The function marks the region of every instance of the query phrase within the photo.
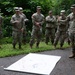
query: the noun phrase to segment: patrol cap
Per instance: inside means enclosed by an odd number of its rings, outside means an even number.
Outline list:
[[[72,9],[75,8],[71,6],[70,8]]]
[[[21,7],[19,7],[19,10],[22,11],[24,9]]]
[[[51,11],[50,9],[49,14],[52,13],[52,9]]]
[[[72,4],[74,5],[70,6],[74,8],[75,6],[75,4]]]
[[[14,7],[15,12],[16,11],[19,11],[19,8],[18,7]]]
[[[65,10],[61,10],[61,13],[65,13]]]
[[[37,6],[37,9],[41,9],[41,6]]]

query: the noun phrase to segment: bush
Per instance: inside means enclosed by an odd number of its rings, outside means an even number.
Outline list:
[[[4,37],[8,37],[9,36],[10,38],[12,31],[12,24],[11,26],[10,21],[11,17],[9,17],[5,16],[3,20],[4,20],[3,23],[3,27],[2,25],[3,29],[3,33]]]
[[[1,39],[0,42],[2,44],[12,43],[12,37],[5,37]]]

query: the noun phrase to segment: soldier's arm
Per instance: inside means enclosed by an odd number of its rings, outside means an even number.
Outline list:
[[[56,23],[54,22],[56,22],[56,17],[54,15],[53,18],[52,22]]]
[[[52,18],[46,17],[46,22],[49,23],[53,23],[54,22],[54,18]]]
[[[39,27],[40,26],[39,23],[38,21],[37,23],[34,13],[31,18],[32,18],[32,23],[37,26]]]
[[[15,25],[15,24],[19,22],[17,21],[15,21],[13,16],[10,21],[11,24]]]
[[[23,16],[22,19],[22,25],[21,32],[23,32],[26,27],[25,24]]]
[[[42,21],[38,23],[40,23],[40,25],[43,25],[45,21],[44,16],[42,16]]]
[[[67,18],[63,20],[62,19],[61,15],[60,17],[58,17],[57,21],[59,26],[60,25],[67,25],[68,21],[68,19]]]
[[[46,17],[45,21],[48,23],[50,23],[50,18],[48,17]]]
[[[63,22],[61,21],[61,17],[60,15],[57,19],[57,22],[58,26],[62,24],[59,22]]]
[[[31,16],[32,20],[32,22],[35,26],[36,21],[35,20],[35,16],[33,15]]]
[[[64,20],[59,20],[59,22],[69,22],[70,21],[70,17],[68,15],[67,18]]]
[[[28,20],[25,14],[24,15],[24,21],[27,22],[29,21],[29,18]]]
[[[23,25],[22,23],[23,27],[21,28],[25,29],[26,28],[25,23],[23,18],[22,21]]]

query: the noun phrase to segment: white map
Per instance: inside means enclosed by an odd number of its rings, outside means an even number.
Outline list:
[[[25,72],[39,74],[46,75],[50,75],[51,71],[52,71],[56,64],[60,59],[62,57],[58,56],[49,55],[39,54],[33,53],[29,53],[29,54],[22,58],[18,61],[6,68],[3,69],[7,70],[11,70],[14,71]]]

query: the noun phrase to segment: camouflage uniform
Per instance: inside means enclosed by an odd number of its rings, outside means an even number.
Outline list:
[[[25,28],[23,32],[23,43],[26,44],[26,24],[28,21],[28,20],[26,16],[23,12],[23,8],[21,7],[19,8],[21,13],[19,13],[23,16],[25,24]]]
[[[51,43],[53,44],[55,36],[55,30],[56,24],[55,26],[56,20],[55,16],[52,15],[51,17],[50,15],[46,17],[46,29],[45,33],[46,39],[46,43],[47,45],[50,37],[51,39]]]
[[[72,52],[74,55],[75,58],[75,16],[72,12],[70,15],[68,15],[67,19],[68,17],[68,21],[70,21],[69,32],[69,34],[71,42],[72,48]]]
[[[24,23],[24,18],[19,14],[20,15],[14,14],[11,19],[11,22],[13,26],[12,28],[13,32],[12,31],[13,43],[13,47],[14,49],[17,42],[19,43],[19,49],[21,49],[21,45],[22,41],[23,31],[21,31],[25,28]]]
[[[72,47],[72,55],[68,57],[70,58],[74,58],[75,56],[75,4],[73,4],[72,7],[72,13],[71,13],[68,15],[66,20],[61,20],[61,22],[69,22],[69,29],[68,30],[71,43]]]
[[[54,44],[55,48],[60,38],[60,46],[62,49],[62,47],[64,43],[64,41],[66,37],[67,25],[69,25],[65,22],[60,22],[61,20],[65,20],[66,18],[65,14],[64,16],[60,16],[59,18],[57,31],[55,35]],[[65,12],[66,11],[62,10],[61,13]]]
[[[37,39],[36,43],[36,47],[38,47],[39,44],[41,39],[42,31],[42,26],[44,22],[44,15],[40,13],[39,15],[37,12],[32,15],[32,20],[33,26],[31,36],[30,43],[30,47],[32,47],[34,43],[35,37]],[[39,24],[37,27],[36,23],[40,23]]]

